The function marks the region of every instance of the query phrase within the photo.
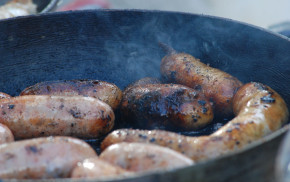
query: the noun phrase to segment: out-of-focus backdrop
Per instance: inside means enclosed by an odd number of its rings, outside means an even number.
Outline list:
[[[111,8],[132,9],[154,9],[163,10],[178,11],[212,15],[217,16],[224,17],[245,22],[266,28],[272,25],[277,24],[283,22],[290,21],[290,0],[109,0]]]
[[[75,8],[75,5],[71,6],[73,4],[88,4],[84,6],[80,6],[80,9],[102,8],[119,9],[139,9],[160,10],[175,11],[210,15],[228,18],[236,20],[272,30],[283,34],[290,37],[290,0],[61,0],[61,2],[59,10],[66,10]]]
[[[210,15],[228,18],[251,24],[265,28],[269,28],[274,31],[279,32],[282,30],[290,30],[290,0],[0,0],[0,5],[2,5],[8,2],[13,2],[8,6],[4,7],[0,7],[0,19],[10,17],[10,15],[16,16],[53,11],[64,11],[71,10],[104,8],[117,9],[138,9],[161,10],[185,12]],[[33,2],[37,7],[37,11],[26,5]],[[46,9],[44,5],[47,5]]]

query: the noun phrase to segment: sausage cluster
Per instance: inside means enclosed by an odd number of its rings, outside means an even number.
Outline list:
[[[146,77],[131,84],[122,92],[115,84],[97,80],[82,80],[50,81],[38,83],[27,88],[21,92],[20,96],[12,97],[0,91],[0,179],[30,179],[71,178],[120,179],[154,171],[169,170],[193,165],[197,162],[215,158],[246,147],[250,143],[256,141],[282,127],[288,121],[289,113],[286,103],[279,94],[268,86],[261,83],[254,82],[243,84],[236,78],[220,70],[210,67],[187,53],[178,53],[171,48],[168,54],[162,59],[161,66],[162,81],[156,78]],[[212,122],[214,116],[222,116],[226,117],[234,115],[233,119],[212,134],[207,136],[192,137],[181,135],[171,131],[190,131],[202,128]],[[102,140],[101,147],[102,152],[99,156],[92,147],[80,139],[95,139]],[[115,125],[115,112],[120,112],[120,121],[127,123],[135,129],[122,128],[112,131]]]

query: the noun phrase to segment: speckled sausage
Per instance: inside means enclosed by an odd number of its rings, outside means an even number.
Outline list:
[[[57,178],[69,177],[72,170],[77,163],[87,158],[95,157],[96,155],[95,151],[87,144],[81,140],[69,137],[47,137],[41,138],[19,141],[7,144],[0,145],[0,179],[34,179]]]
[[[0,99],[9,98],[11,98],[11,96],[5,93],[1,92],[0,93]]]
[[[198,59],[195,58],[191,55],[184,53],[176,53],[175,51],[171,51],[170,54],[166,55],[162,60],[161,65],[161,72],[163,79],[170,83],[176,83],[188,86],[189,87],[197,89],[202,89],[204,93],[207,98],[214,102],[215,109],[215,115],[226,116],[230,116],[233,114],[232,105],[232,99],[238,88],[242,86],[242,83],[236,78],[218,69],[209,66],[203,63]]]
[[[110,146],[104,151],[100,154],[100,159],[107,161],[112,164],[120,167],[129,171],[139,172],[162,170],[178,168],[195,164],[191,159],[175,151],[168,148],[150,144],[132,143],[119,143]]]
[[[105,138],[101,146],[103,150],[110,145],[121,142],[133,142],[150,143],[168,147],[184,154],[195,161],[197,161],[214,158],[245,147],[248,144],[261,138],[275,131],[287,122],[289,114],[286,104],[279,94],[267,86],[262,84],[253,82],[242,86],[236,94],[233,101],[234,112],[237,116],[211,135],[198,137],[189,137],[170,132],[158,130],[139,130],[123,129],[114,131]]]
[[[127,88],[135,86],[141,86],[149,84],[161,84],[161,82],[158,78],[150,77],[145,77],[141,79],[136,81],[128,86]]]
[[[98,158],[99,157],[93,157],[95,158],[86,159],[83,161],[78,163],[78,164],[73,170],[71,176],[71,178],[91,178],[98,179],[113,178],[117,178],[129,176],[135,174],[115,165],[113,165],[105,161]]]
[[[210,123],[213,119],[213,113],[211,103],[205,98],[203,94],[183,85],[173,84],[149,84],[140,86],[139,85],[131,87],[124,92],[121,107],[122,118],[127,121],[131,122],[133,126],[144,129],[165,129],[177,131],[190,130],[201,128]]]
[[[0,123],[0,144],[12,142],[14,141],[14,137],[10,129],[6,126]]]
[[[32,95],[28,96],[21,96],[8,99],[0,99],[0,123],[5,124],[12,132],[16,139],[31,138],[35,137],[56,135],[69,136],[73,136],[83,138],[97,138],[109,132],[113,128],[115,116],[111,108],[105,103],[97,99],[90,97],[76,96],[72,97],[66,96],[43,96]]]
[[[114,110],[118,108],[122,98],[122,92],[115,84],[97,80],[60,80],[56,81],[49,81],[38,83],[23,90],[20,95],[46,95],[69,96],[77,96],[79,95],[84,96],[88,96],[96,98],[106,103],[111,106]]]

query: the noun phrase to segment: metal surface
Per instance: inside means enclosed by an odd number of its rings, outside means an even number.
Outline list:
[[[0,21],[0,91],[13,95],[17,95],[26,87],[41,81],[65,79],[98,79],[113,82],[121,88],[138,79],[147,76],[160,77],[159,66],[164,53],[158,45],[159,41],[170,45],[179,51],[190,53],[204,62],[221,69],[235,76],[244,82],[256,81],[264,83],[270,86],[283,96],[289,107],[290,101],[290,41],[286,38],[249,25],[225,19],[207,16],[182,13],[152,11],[100,10],[89,10],[91,11],[68,12],[56,13],[38,16],[23,17]],[[273,168],[278,146],[288,126],[265,138],[253,144],[243,151],[183,169],[166,172],[150,174],[132,179],[126,179],[118,181],[194,181],[202,182],[235,181],[273,181]]]

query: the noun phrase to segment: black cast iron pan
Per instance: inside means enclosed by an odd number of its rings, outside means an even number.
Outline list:
[[[289,39],[256,27],[226,19],[208,16],[182,13],[170,12],[130,10],[93,10],[89,11],[66,12],[15,18],[0,21],[0,91],[13,95],[18,95],[25,87],[42,81],[68,79],[98,79],[115,83],[122,89],[130,83],[145,76],[160,77],[159,67],[161,59],[165,54],[159,46],[158,42],[166,43],[179,51],[189,53],[214,67],[219,68],[233,75],[244,82],[257,81],[267,84],[280,93],[290,107],[290,43]],[[220,158],[195,165],[187,168],[165,172],[154,173],[131,179],[124,179],[120,181],[196,181],[200,182],[237,181],[273,181],[273,170],[274,160],[281,140],[288,128],[288,124],[285,127],[265,138],[251,145],[244,150]],[[200,132],[189,134],[194,135],[207,134],[218,128],[221,122],[217,122],[217,124]]]

